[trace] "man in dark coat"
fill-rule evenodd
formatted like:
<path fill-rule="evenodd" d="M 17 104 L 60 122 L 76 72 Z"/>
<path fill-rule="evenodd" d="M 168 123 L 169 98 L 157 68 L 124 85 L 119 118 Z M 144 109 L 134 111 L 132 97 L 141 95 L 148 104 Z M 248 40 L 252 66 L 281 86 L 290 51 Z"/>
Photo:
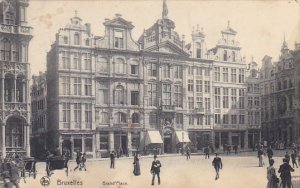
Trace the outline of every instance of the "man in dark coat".
<path fill-rule="evenodd" d="M 189 147 L 187 147 L 186 152 L 187 159 L 191 159 L 190 158 L 191 151 Z"/>
<path fill-rule="evenodd" d="M 111 151 L 110 155 L 111 165 L 110 163 L 110 168 L 115 168 L 115 159 L 116 155 L 114 151 Z"/>
<path fill-rule="evenodd" d="M 212 165 L 214 166 L 216 173 L 215 181 L 216 180 L 219 178 L 219 170 L 223 168 L 222 162 L 220 156 L 219 158 L 217 153 L 214 154 L 216 155 L 215 158 L 213 160 Z"/>
<path fill-rule="evenodd" d="M 269 166 L 270 164 L 270 159 L 272 159 L 273 155 L 273 151 L 270 145 L 269 148 L 267 150 L 267 154 L 269 162 Z"/>
<path fill-rule="evenodd" d="M 210 147 L 205 147 L 204 151 L 205 155 L 205 159 L 209 159 L 210 155 L 209 157 L 209 151 L 210 153 L 209 148 Z"/>
<path fill-rule="evenodd" d="M 291 162 L 290 161 L 290 156 L 288 151 L 286 151 L 285 158 L 287 159 L 287 163 Z"/>
<path fill-rule="evenodd" d="M 155 154 L 154 157 L 154 161 L 152 163 L 150 172 L 151 172 L 153 176 L 152 179 L 152 185 L 154 185 L 155 177 L 155 175 L 157 175 L 158 181 L 158 185 L 160 185 L 160 167 L 162 166 L 159 160 L 157 160 L 157 156 Z"/>
<path fill-rule="evenodd" d="M 291 172 L 294 172 L 294 169 L 289 165 L 288 160 L 289 159 L 285 158 L 283 159 L 283 163 L 284 164 L 280 165 L 279 171 L 278 169 L 278 173 L 280 173 L 280 177 L 282 181 L 282 188 L 291 188 L 292 185 L 291 180 Z"/>

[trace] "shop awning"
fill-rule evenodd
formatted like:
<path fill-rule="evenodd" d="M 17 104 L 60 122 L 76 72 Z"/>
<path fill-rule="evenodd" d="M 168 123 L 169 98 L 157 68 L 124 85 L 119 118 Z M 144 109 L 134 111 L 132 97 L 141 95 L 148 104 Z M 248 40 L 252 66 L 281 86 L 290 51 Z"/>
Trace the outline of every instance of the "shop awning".
<path fill-rule="evenodd" d="M 188 133 L 187 131 L 176 131 L 176 139 L 177 143 L 180 142 L 180 143 L 184 143 L 191 142 L 189 138 Z"/>
<path fill-rule="evenodd" d="M 154 144 L 162 144 L 163 142 L 160 134 L 159 131 L 148 131 L 147 134 L 146 138 L 145 145 Z"/>

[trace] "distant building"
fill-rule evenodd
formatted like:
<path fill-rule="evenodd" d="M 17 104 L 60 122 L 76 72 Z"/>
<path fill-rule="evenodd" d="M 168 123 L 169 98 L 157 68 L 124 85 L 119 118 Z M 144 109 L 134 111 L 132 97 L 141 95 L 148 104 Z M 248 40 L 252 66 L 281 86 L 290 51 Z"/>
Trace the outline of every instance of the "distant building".
<path fill-rule="evenodd" d="M 31 96 L 31 123 L 32 127 L 31 142 L 32 156 L 37 156 L 45 154 L 47 137 L 47 86 L 46 77 L 45 73 L 40 72 L 38 76 L 33 75 L 32 77 Z"/>
<path fill-rule="evenodd" d="M 1 135 L 0 144 L 2 157 L 8 157 L 14 154 L 30 156 L 30 133 L 31 129 L 30 112 L 30 93 L 29 89 L 30 71 L 30 67 L 28 59 L 28 49 L 29 43 L 32 37 L 32 27 L 29 27 L 27 21 L 27 8 L 29 4 L 27 0 L 2 0 L 0 3 L 0 75 L 1 79 L 0 84 L 1 89 L 0 98 L 0 113 Z"/>

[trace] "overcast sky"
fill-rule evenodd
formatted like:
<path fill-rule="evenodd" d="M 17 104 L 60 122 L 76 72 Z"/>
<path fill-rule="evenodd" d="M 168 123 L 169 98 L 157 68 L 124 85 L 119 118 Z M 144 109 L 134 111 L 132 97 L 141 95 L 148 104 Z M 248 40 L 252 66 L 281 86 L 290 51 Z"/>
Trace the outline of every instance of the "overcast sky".
<path fill-rule="evenodd" d="M 168 17 L 175 22 L 176 30 L 180 36 L 185 35 L 187 43 L 190 42 L 191 36 L 192 28 L 198 24 L 200 28 L 203 27 L 206 37 L 206 42 L 208 49 L 213 48 L 221 36 L 220 31 L 226 28 L 229 19 L 231 27 L 238 32 L 237 38 L 241 45 L 242 49 L 241 53 L 245 56 L 247 61 L 250 61 L 252 56 L 256 62 L 260 63 L 264 55 L 272 56 L 275 62 L 278 58 L 283 40 L 284 32 L 290 49 L 294 49 L 295 41 L 300 41 L 300 12 L 299 5 L 295 0 L 287 1 L 211 1 L 202 0 L 197 1 L 167 0 L 168 13 Z M 82 18 L 83 23 L 91 23 L 92 31 L 94 35 L 102 36 L 104 33 L 104 28 L 103 23 L 105 18 L 113 19 L 116 13 L 120 13 L 124 19 L 131 21 L 135 27 L 132 32 L 134 40 L 137 40 L 144 30 L 153 25 L 157 19 L 161 18 L 162 6 L 162 0 L 153 0 L 141 1 L 137 0 L 127 1 L 104 1 L 100 0 L 88 1 L 70 0 L 66 1 L 52 0 L 31 0 L 28 10 L 28 19 L 30 26 L 34 27 L 34 37 L 30 43 L 29 58 L 31 64 L 32 74 L 36 74 L 40 71 L 46 71 L 46 55 L 55 39 L 55 35 L 59 29 L 65 26 L 75 14 L 76 9 L 78 12 L 78 16 Z"/>

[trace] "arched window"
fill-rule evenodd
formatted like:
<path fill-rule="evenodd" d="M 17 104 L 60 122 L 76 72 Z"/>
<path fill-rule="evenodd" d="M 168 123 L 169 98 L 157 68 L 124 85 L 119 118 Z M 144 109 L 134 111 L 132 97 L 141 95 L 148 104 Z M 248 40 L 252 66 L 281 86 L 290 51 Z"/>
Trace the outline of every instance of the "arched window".
<path fill-rule="evenodd" d="M 121 112 L 118 112 L 116 115 L 116 122 L 119 123 L 127 123 L 127 121 L 126 114 Z"/>
<path fill-rule="evenodd" d="M 24 76 L 18 76 L 16 82 L 16 98 L 17 102 L 24 102 L 25 98 L 24 93 L 25 95 L 26 81 Z"/>
<path fill-rule="evenodd" d="M 139 114 L 137 113 L 133 113 L 132 116 L 132 123 L 139 123 Z"/>
<path fill-rule="evenodd" d="M 68 37 L 66 36 L 63 37 L 64 44 L 68 44 Z"/>
<path fill-rule="evenodd" d="M 74 45 L 80 45 L 80 37 L 79 33 L 75 33 L 74 36 Z"/>
<path fill-rule="evenodd" d="M 6 141 L 5 146 L 6 144 L 6 147 L 22 148 L 24 145 L 23 146 L 24 140 L 24 130 L 25 120 L 15 117 L 11 117 L 7 120 L 6 125 L 7 125 L 5 129 Z"/>
<path fill-rule="evenodd" d="M 227 50 L 224 50 L 223 59 L 225 61 L 227 61 Z"/>
<path fill-rule="evenodd" d="M 115 63 L 115 73 L 119 73 L 124 74 L 125 72 L 125 63 L 123 59 L 118 58 Z"/>
<path fill-rule="evenodd" d="M 122 106 L 125 102 L 124 101 L 125 95 L 123 86 L 120 85 L 116 87 L 114 93 L 114 104 L 122 104 Z"/>
<path fill-rule="evenodd" d="M 13 102 L 13 97 L 14 79 L 13 75 L 9 74 L 6 74 L 4 84 L 4 96 L 5 102 Z"/>

